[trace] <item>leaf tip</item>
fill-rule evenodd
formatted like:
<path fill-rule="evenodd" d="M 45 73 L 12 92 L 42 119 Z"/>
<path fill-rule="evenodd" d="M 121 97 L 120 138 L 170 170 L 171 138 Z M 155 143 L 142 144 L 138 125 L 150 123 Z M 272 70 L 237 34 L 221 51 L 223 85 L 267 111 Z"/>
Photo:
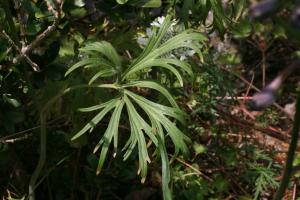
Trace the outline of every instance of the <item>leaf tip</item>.
<path fill-rule="evenodd" d="M 97 177 L 100 173 L 102 171 L 97 169 L 96 174 Z"/>
<path fill-rule="evenodd" d="M 78 136 L 74 135 L 76 136 L 71 137 L 71 141 L 72 141 L 78 138 Z"/>
<path fill-rule="evenodd" d="M 96 146 L 93 151 L 93 155 L 94 154 L 97 152 L 98 148 L 97 146 Z"/>
<path fill-rule="evenodd" d="M 141 183 L 144 184 L 145 183 L 146 177 L 142 177 L 141 179 Z"/>

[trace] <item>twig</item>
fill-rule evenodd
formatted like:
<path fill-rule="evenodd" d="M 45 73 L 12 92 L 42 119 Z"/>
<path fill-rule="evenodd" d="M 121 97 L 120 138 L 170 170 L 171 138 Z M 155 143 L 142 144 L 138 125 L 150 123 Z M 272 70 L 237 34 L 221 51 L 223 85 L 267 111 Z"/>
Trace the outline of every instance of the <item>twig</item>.
<path fill-rule="evenodd" d="M 198 169 L 187 163 L 183 160 L 179 159 L 181 158 L 176 157 L 175 159 L 179 162 L 191 169 L 199 175 L 205 178 L 211 182 L 214 180 L 212 179 L 200 171 Z"/>
<path fill-rule="evenodd" d="M 125 51 L 127 55 L 130 60 L 132 59 L 132 57 L 129 51 L 127 50 Z"/>
<path fill-rule="evenodd" d="M 40 71 L 40 69 L 38 65 L 34 63 L 29 59 L 28 54 L 32 52 L 32 50 L 36 47 L 48 36 L 56 29 L 59 24 L 60 18 L 61 20 L 61 15 L 62 11 L 63 1 L 59 0 L 53 1 L 53 2 L 55 6 L 55 10 L 48 2 L 48 10 L 51 10 L 54 14 L 55 17 L 53 23 L 49 26 L 40 34 L 29 44 L 25 46 L 21 47 L 23 48 L 21 49 L 18 48 L 17 50 L 20 54 L 15 58 L 13 60 L 13 64 L 17 64 L 23 59 L 24 59 L 31 65 L 35 72 L 36 71 Z M 8 36 L 7 33 L 6 36 Z"/>
<path fill-rule="evenodd" d="M 246 96 L 240 97 L 236 97 L 227 96 L 223 97 L 216 97 L 216 100 L 252 100 L 252 97 Z"/>
<path fill-rule="evenodd" d="M 252 86 L 248 85 L 245 96 L 246 98 L 248 96 L 250 91 L 251 87 Z M 254 71 L 252 74 L 251 83 L 250 81 L 251 85 L 253 85 L 254 77 Z"/>
<path fill-rule="evenodd" d="M 30 134 L 25 134 L 24 136 L 17 138 L 12 139 L 0 140 L 0 143 L 14 143 L 18 141 L 26 140 L 27 139 L 33 135 L 32 133 L 28 133 Z"/>
<path fill-rule="evenodd" d="M 267 128 L 261 127 L 252 122 L 245 120 L 242 119 L 230 114 L 227 112 L 221 111 L 223 110 L 219 108 L 215 108 L 219 113 L 226 117 L 230 119 L 229 123 L 242 126 L 256 130 L 266 134 L 271 137 L 275 138 L 286 143 L 288 143 L 290 138 L 289 137 L 288 135 L 285 135 L 279 131 L 276 131 L 273 127 Z"/>
<path fill-rule="evenodd" d="M 199 173 L 197 172 L 192 172 L 184 174 L 183 173 L 182 178 L 184 177 L 197 175 L 198 177 L 199 175 Z"/>
<path fill-rule="evenodd" d="M 12 137 L 16 137 L 18 136 L 26 133 L 40 128 L 40 125 L 33 127 L 25 130 L 14 133 L 0 138 L 0 143 L 6 140 L 12 140 Z M 60 121 L 58 120 L 63 119 L 63 117 L 59 117 L 59 118 L 54 119 L 47 122 L 48 127 L 49 127 L 49 125 L 53 124 L 55 122 Z M 25 136 L 21 136 L 19 137 L 23 137 Z M 51 127 L 52 127 L 54 126 L 50 126 Z"/>
<path fill-rule="evenodd" d="M 21 54 L 21 57 L 25 59 L 28 64 L 32 66 L 31 67 L 35 70 L 33 71 L 40 71 L 40 70 L 39 66 L 30 59 L 27 55 L 27 54 L 22 51 L 15 43 L 5 31 L 6 30 L 2 30 L 2 34 L 5 38 L 6 39 L 7 39 L 11 46 L 13 46 L 18 52 L 20 56 Z M 14 57 L 13 63 L 17 64 L 16 63 L 15 59 L 16 59 L 19 57 L 15 58 Z M 21 61 L 20 59 L 19 63 Z"/>
<path fill-rule="evenodd" d="M 243 77 L 233 72 L 222 66 L 220 66 L 220 68 L 232 74 L 238 78 L 249 86 L 253 89 L 258 92 L 260 92 L 260 90 L 255 86 L 248 81 Z M 278 104 L 277 103 L 273 103 L 273 105 L 288 117 L 289 117 L 289 119 L 293 120 L 293 117 L 282 107 Z"/>
<path fill-rule="evenodd" d="M 267 50 L 266 44 L 264 40 L 260 40 L 262 41 L 255 41 L 259 44 L 256 46 L 258 46 L 260 51 L 261 51 L 262 60 L 261 61 L 262 77 L 262 86 L 264 89 L 266 82 L 266 48 Z"/>
<path fill-rule="evenodd" d="M 282 85 L 282 84 L 285 80 L 299 65 L 299 60 L 295 60 L 290 64 L 283 70 L 265 87 L 263 89 L 261 92 L 257 93 L 253 96 L 252 105 L 253 109 L 260 110 L 265 108 L 271 105 L 275 102 L 276 98 L 276 94 L 279 89 Z"/>
<path fill-rule="evenodd" d="M 292 200 L 296 200 L 296 196 L 297 186 L 298 185 L 294 184 L 292 196 Z"/>

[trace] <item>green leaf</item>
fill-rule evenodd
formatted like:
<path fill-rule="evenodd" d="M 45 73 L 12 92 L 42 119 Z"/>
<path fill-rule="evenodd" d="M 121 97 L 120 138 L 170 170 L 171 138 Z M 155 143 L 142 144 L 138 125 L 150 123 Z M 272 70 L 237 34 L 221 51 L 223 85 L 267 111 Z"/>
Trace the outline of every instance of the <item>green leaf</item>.
<path fill-rule="evenodd" d="M 116 106 L 109 123 L 108 127 L 105 132 L 104 135 L 96 146 L 94 150 L 94 154 L 102 145 L 102 147 L 99 160 L 96 174 L 98 175 L 100 173 L 104 163 L 107 153 L 109 146 L 113 137 L 114 137 L 114 148 L 116 153 L 117 146 L 118 132 L 119 122 L 122 110 L 124 105 L 124 101 L 122 99 L 117 102 L 116 101 Z"/>
<path fill-rule="evenodd" d="M 126 95 L 127 94 L 130 95 L 149 116 L 149 117 L 158 122 L 164 127 L 170 136 L 172 140 L 175 145 L 175 154 L 177 154 L 181 150 L 184 154 L 188 154 L 188 150 L 185 141 L 189 141 L 189 138 L 182 133 L 176 126 L 176 125 L 167 118 L 162 111 L 157 109 L 150 104 L 144 103 L 147 101 L 140 101 L 134 94 L 129 91 L 124 91 Z M 174 117 L 173 114 L 172 117 Z"/>
<path fill-rule="evenodd" d="M 137 126 L 142 130 L 143 130 L 156 146 L 157 146 L 157 140 L 155 136 L 152 132 L 151 126 L 144 120 L 145 119 L 141 117 L 136 110 L 137 109 L 133 109 L 135 117 L 135 119 L 137 119 L 136 123 L 137 122 L 138 122 Z M 126 95 L 126 101 L 130 101 L 128 97 Z"/>
<path fill-rule="evenodd" d="M 116 0 L 118 4 L 124 4 L 128 2 L 128 0 Z"/>
<path fill-rule="evenodd" d="M 81 18 L 85 16 L 86 16 L 87 12 L 85 8 L 81 7 L 82 8 L 77 8 L 70 10 L 71 17 L 76 18 Z"/>
<path fill-rule="evenodd" d="M 245 21 L 241 21 L 233 30 L 234 37 L 239 39 L 242 38 L 248 37 L 251 33 L 252 29 L 251 25 L 249 21 L 243 20 Z"/>
<path fill-rule="evenodd" d="M 210 2 L 214 17 L 213 16 L 213 21 L 214 25 L 218 28 L 219 33 L 223 36 L 225 32 L 225 26 L 230 22 L 225 14 L 223 9 L 221 0 L 210 0 Z"/>
<path fill-rule="evenodd" d="M 92 77 L 89 84 L 90 84 L 96 80 L 97 78 L 105 76 L 111 76 L 117 73 L 121 70 L 121 59 L 111 44 L 105 41 L 100 41 L 102 42 L 95 42 L 87 44 L 84 48 L 80 48 L 80 53 L 81 52 L 88 55 L 90 57 L 88 58 L 82 59 L 84 60 L 78 62 L 68 69 L 64 76 L 66 76 L 75 70 L 81 67 L 88 68 L 93 68 L 97 67 L 100 71 Z"/>
<path fill-rule="evenodd" d="M 112 64 L 108 61 L 104 59 L 98 58 L 89 58 L 82 60 L 75 64 L 71 67 L 69 68 L 65 74 L 66 77 L 68 75 L 72 72 L 77 69 L 81 67 L 88 67 L 86 68 L 95 67 L 112 67 Z"/>
<path fill-rule="evenodd" d="M 153 102 L 139 95 L 134 94 L 134 93 L 127 90 L 124 90 L 124 93 L 129 95 L 132 98 L 142 107 L 144 106 L 142 105 L 147 105 L 158 111 L 159 111 L 164 115 L 168 115 L 166 116 L 172 117 L 181 122 L 184 124 L 185 122 L 185 118 L 186 114 L 184 112 L 177 108 L 169 107 Z"/>
<path fill-rule="evenodd" d="M 202 46 L 198 43 L 207 40 L 207 37 L 200 33 L 197 33 L 192 30 L 187 30 L 173 37 L 162 44 L 160 44 L 161 40 L 168 30 L 172 22 L 170 16 L 167 16 L 165 19 L 158 32 L 154 29 L 152 30 L 153 34 L 150 38 L 148 43 L 142 54 L 132 63 L 122 76 L 122 80 L 126 79 L 131 75 L 137 72 L 145 69 L 150 67 L 157 66 L 168 68 L 171 70 L 169 64 L 173 64 L 182 67 L 186 70 L 183 64 L 178 62 L 168 63 L 164 63 L 160 64 L 156 59 L 161 59 L 161 57 L 170 52 L 176 49 L 185 47 L 193 50 L 198 53 L 202 59 L 202 54 L 200 50 Z M 177 74 L 173 68 L 172 72 Z M 163 61 L 167 62 L 167 60 L 159 60 Z M 175 76 L 180 79 L 178 75 Z"/>
<path fill-rule="evenodd" d="M 156 8 L 161 7 L 162 1 L 160 0 L 132 0 L 129 2 L 131 6 L 139 7 L 150 8 Z"/>
<path fill-rule="evenodd" d="M 82 52 L 88 53 L 97 52 L 103 55 L 109 60 L 116 65 L 114 67 L 116 68 L 121 66 L 121 58 L 116 51 L 113 46 L 109 43 L 105 41 L 100 41 L 102 42 L 95 42 L 87 44 L 87 45 L 79 50 Z"/>
<path fill-rule="evenodd" d="M 75 135 L 72 139 L 78 138 L 99 123 L 108 112 L 114 109 L 107 128 L 102 138 L 95 147 L 94 152 L 101 148 L 97 171 L 97 174 L 100 173 L 108 153 L 109 146 L 113 140 L 114 151 L 117 152 L 118 142 L 118 128 L 124 104 L 126 104 L 127 115 L 129 119 L 131 133 L 122 150 L 125 151 L 124 156 L 124 160 L 128 159 L 132 152 L 137 147 L 139 162 L 139 172 L 144 182 L 147 175 L 147 162 L 150 162 L 147 144 L 149 139 L 158 148 L 161 154 L 163 169 L 162 173 L 164 193 L 164 199 L 171 199 L 171 194 L 168 186 L 170 179 L 168 164 L 168 158 L 165 146 L 165 134 L 169 135 L 175 146 L 175 155 L 180 151 L 187 155 L 188 149 L 185 142 L 190 139 L 176 126 L 175 120 L 185 124 L 186 114 L 180 110 L 174 98 L 165 87 L 156 82 L 147 80 L 133 81 L 128 78 L 138 72 L 153 67 L 160 67 L 166 69 L 175 75 L 181 85 L 183 85 L 183 78 L 180 72 L 185 72 L 192 76 L 192 70 L 188 63 L 175 58 L 168 58 L 168 55 L 178 48 L 186 48 L 191 49 L 199 55 L 202 60 L 202 54 L 200 49 L 204 46 L 200 43 L 206 41 L 207 37 L 192 30 L 187 30 L 162 43 L 162 41 L 172 24 L 171 17 L 168 15 L 159 29 L 154 28 L 148 43 L 138 58 L 133 61 L 122 75 L 116 77 L 116 84 L 93 84 L 99 77 L 110 76 L 120 72 L 121 70 L 121 58 L 111 44 L 106 41 L 90 43 L 79 50 L 87 57 L 72 66 L 66 73 L 66 75 L 81 67 L 88 68 L 92 68 L 96 70 L 89 82 L 90 87 L 112 88 L 117 89 L 122 98 L 116 98 L 112 100 L 101 104 L 79 109 L 79 111 L 86 112 L 98 111 L 98 114 Z M 128 90 L 129 87 L 147 88 L 155 90 L 169 101 L 170 105 L 166 106 L 149 100 Z M 138 111 L 142 111 L 145 115 L 140 115 Z M 123 1 L 117 3 L 127 3 Z M 78 88 L 82 87 L 79 84 Z"/>
<path fill-rule="evenodd" d="M 156 8 L 161 7 L 162 3 L 162 1 L 160 0 L 143 0 L 141 1 L 142 7 L 149 8 Z"/>
<path fill-rule="evenodd" d="M 85 4 L 86 3 L 82 0 L 74 0 L 74 5 L 78 6 L 79 7 L 83 7 Z"/>
<path fill-rule="evenodd" d="M 142 119 L 137 112 L 134 107 L 130 100 L 125 95 L 124 99 L 127 107 L 128 113 L 129 118 L 131 127 L 131 134 L 133 134 L 137 141 L 138 146 L 139 164 L 139 169 L 141 173 L 142 181 L 143 182 L 144 182 L 147 175 L 147 160 L 150 164 L 150 159 L 148 155 L 146 142 L 145 139 L 143 132 L 143 126 L 141 126 L 139 122 L 143 122 L 140 120 Z"/>
<path fill-rule="evenodd" d="M 117 102 L 118 102 L 118 99 L 114 99 L 109 102 L 107 102 L 105 108 L 100 112 L 87 124 L 77 133 L 71 138 L 71 140 L 75 140 L 76 139 L 85 133 L 89 130 L 94 128 L 102 119 L 109 111 L 115 107 Z"/>
<path fill-rule="evenodd" d="M 296 166 L 300 164 L 300 154 L 298 153 L 297 153 L 294 158 L 293 162 L 293 166 Z"/>
<path fill-rule="evenodd" d="M 22 104 L 16 99 L 11 97 L 13 96 L 10 94 L 3 94 L 3 97 L 4 101 L 5 101 L 13 106 L 17 108 L 18 107 Z"/>
<path fill-rule="evenodd" d="M 133 87 L 150 88 L 156 90 L 165 96 L 167 99 L 171 104 L 173 106 L 176 108 L 179 108 L 175 100 L 172 95 L 168 92 L 168 90 L 164 88 L 164 87 L 157 83 L 152 81 L 135 81 L 128 84 L 123 85 L 124 88 L 129 87 Z"/>
<path fill-rule="evenodd" d="M 245 8 L 246 4 L 246 0 L 238 0 L 240 1 L 236 1 L 234 5 L 235 15 L 235 20 L 237 21 L 241 16 Z"/>
<path fill-rule="evenodd" d="M 223 54 L 218 57 L 218 61 L 223 64 L 230 65 L 236 65 L 241 63 L 241 59 L 240 55 L 239 55 L 235 53 L 225 53 Z"/>
<path fill-rule="evenodd" d="M 205 146 L 201 144 L 198 144 L 196 141 L 193 145 L 193 148 L 196 154 L 196 155 L 201 154 L 205 152 L 207 150 Z"/>
<path fill-rule="evenodd" d="M 189 64 L 183 61 L 177 60 L 179 59 L 175 59 L 165 58 L 166 59 L 160 58 L 162 59 L 155 59 L 158 60 L 161 62 L 165 62 L 179 67 L 190 75 L 194 74 L 193 73 Z"/>
<path fill-rule="evenodd" d="M 85 108 L 79 108 L 78 111 L 83 112 L 89 112 L 93 111 L 98 110 L 105 107 L 110 104 L 115 102 L 115 99 L 113 99 L 111 100 L 101 104 Z"/>
<path fill-rule="evenodd" d="M 287 34 L 284 26 L 280 24 L 278 24 L 273 28 L 275 29 L 273 33 L 275 38 L 277 39 L 278 38 L 285 38 L 285 39 L 287 38 Z"/>
<path fill-rule="evenodd" d="M 190 141 L 190 139 L 180 130 L 176 127 L 176 125 L 167 118 L 161 114 L 160 119 L 155 119 L 160 121 L 163 127 L 164 127 L 171 138 L 175 146 L 175 154 L 179 154 L 178 153 L 180 150 L 184 155 L 188 155 L 189 151 L 186 145 L 185 141 Z M 154 111 L 153 109 L 152 111 Z"/>
<path fill-rule="evenodd" d="M 106 77 L 111 76 L 117 73 L 115 72 L 117 71 L 115 71 L 111 69 L 102 69 L 104 70 L 99 70 L 90 80 L 88 84 L 90 85 L 91 84 L 99 78 L 102 77 Z"/>

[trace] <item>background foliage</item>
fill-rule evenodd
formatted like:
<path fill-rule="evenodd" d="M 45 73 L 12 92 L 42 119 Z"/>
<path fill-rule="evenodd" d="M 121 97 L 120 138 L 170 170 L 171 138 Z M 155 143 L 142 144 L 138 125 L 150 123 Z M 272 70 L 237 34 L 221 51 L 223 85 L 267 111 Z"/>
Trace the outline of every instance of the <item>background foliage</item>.
<path fill-rule="evenodd" d="M 259 11 L 251 8 L 257 1 L 185 0 L 108 0 L 58 0 L 15 0 L 0 2 L 0 161 L 0 193 L 3 199 L 198 199 L 270 199 L 278 187 L 284 159 L 287 149 L 299 79 L 297 70 L 289 77 L 279 93 L 276 105 L 260 112 L 252 111 L 247 103 L 251 96 L 275 77 L 291 60 L 299 57 L 299 33 L 297 21 L 290 21 L 294 8 L 300 5 L 292 1 L 280 4 L 277 13 L 267 13 L 271 17 L 257 16 L 264 19 L 258 22 L 252 18 Z M 299 156 L 296 156 L 290 187 L 286 192 L 286 198 L 297 199 L 299 180 Z"/>

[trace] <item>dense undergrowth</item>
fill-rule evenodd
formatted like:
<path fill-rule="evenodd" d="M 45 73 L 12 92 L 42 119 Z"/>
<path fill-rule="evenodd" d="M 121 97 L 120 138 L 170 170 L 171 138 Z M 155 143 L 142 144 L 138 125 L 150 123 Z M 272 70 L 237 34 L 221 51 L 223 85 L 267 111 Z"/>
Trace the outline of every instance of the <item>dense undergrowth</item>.
<path fill-rule="evenodd" d="M 145 199 L 193 199 L 197 200 L 232 199 L 246 200 L 255 199 L 271 199 L 278 188 L 282 175 L 292 127 L 299 82 L 299 73 L 296 69 L 286 80 L 277 95 L 276 103 L 264 110 L 254 111 L 249 104 L 251 97 L 270 82 L 294 60 L 299 58 L 299 28 L 294 18 L 289 20 L 298 4 L 292 1 L 279 4 L 275 12 L 263 11 L 271 6 L 251 8 L 255 1 L 188 0 L 184 1 L 136 0 L 97 1 L 85 0 L 16 0 L 0 2 L 0 190 L 2 199 Z M 300 198 L 299 177 L 300 155 L 296 152 L 289 186 L 283 197 L 292 200 Z M 267 15 L 258 16 L 259 12 Z"/>

